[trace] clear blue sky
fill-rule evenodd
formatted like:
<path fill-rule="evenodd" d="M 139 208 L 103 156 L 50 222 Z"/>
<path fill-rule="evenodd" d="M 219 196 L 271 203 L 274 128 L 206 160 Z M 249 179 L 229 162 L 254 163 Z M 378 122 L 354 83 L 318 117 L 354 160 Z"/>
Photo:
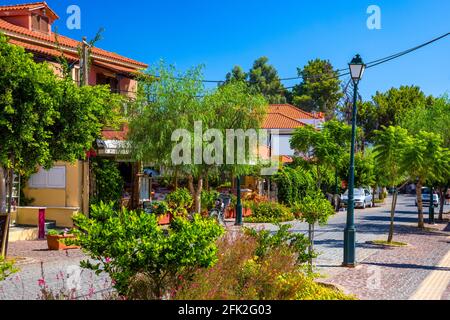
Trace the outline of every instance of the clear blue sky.
<path fill-rule="evenodd" d="M 46 0 L 61 18 L 57 23 L 60 33 L 78 39 L 85 35 L 92 38 L 100 27 L 105 27 L 104 38 L 98 46 L 150 64 L 156 63 L 161 58 L 181 69 L 200 64 L 205 64 L 205 79 L 220 80 L 236 64 L 248 70 L 255 59 L 266 55 L 279 72 L 280 77 L 296 76 L 296 68 L 304 65 L 310 59 L 318 58 L 329 59 L 336 68 L 344 68 L 355 53 L 360 53 L 367 62 L 411 47 L 450 31 L 450 1 L 446 0 L 335 0 L 220 0 L 161 1 L 151 0 L 110 1 L 106 0 Z M 414 53 L 378 67 L 368 70 L 361 85 L 361 94 L 367 99 L 378 90 L 382 91 L 402 85 L 418 85 L 428 94 L 439 95 L 450 91 L 450 36 L 441 41 Z M 82 30 L 68 30 L 65 25 L 67 17 L 66 10 L 70 4 L 80 5 L 82 16 Z M 366 27 L 367 7 L 372 4 L 381 7 L 382 30 L 370 30 Z M 3 3 L 32 2 L 19 0 L 0 0 Z M 296 83 L 291 81 L 284 83 L 288 86 Z"/>

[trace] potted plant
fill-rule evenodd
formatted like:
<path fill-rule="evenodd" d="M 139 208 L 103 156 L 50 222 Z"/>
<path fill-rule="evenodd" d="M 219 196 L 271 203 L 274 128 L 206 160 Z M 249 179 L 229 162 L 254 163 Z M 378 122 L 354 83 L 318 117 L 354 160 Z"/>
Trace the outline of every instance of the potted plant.
<path fill-rule="evenodd" d="M 81 248 L 79 246 L 71 245 L 66 245 L 65 241 L 63 240 L 69 239 L 73 239 L 76 237 L 72 234 L 71 234 L 69 229 L 64 229 L 63 231 L 51 230 L 49 231 L 47 235 L 47 239 L 48 249 L 51 250 L 60 250 L 77 249 Z"/>
<path fill-rule="evenodd" d="M 158 222 L 161 226 L 162 225 L 170 224 L 172 215 L 168 203 L 164 201 L 155 201 L 150 204 L 149 210 L 147 210 L 147 213 L 154 214 L 157 216 Z"/>

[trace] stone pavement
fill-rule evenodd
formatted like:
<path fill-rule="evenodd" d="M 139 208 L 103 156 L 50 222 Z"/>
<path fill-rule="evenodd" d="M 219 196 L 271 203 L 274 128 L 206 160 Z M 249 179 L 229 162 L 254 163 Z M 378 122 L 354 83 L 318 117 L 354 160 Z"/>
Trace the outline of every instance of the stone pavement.
<path fill-rule="evenodd" d="M 355 210 L 355 221 L 357 233 L 357 259 L 358 265 L 354 270 L 341 267 L 343 259 L 343 233 L 345 226 L 346 212 L 340 212 L 331 218 L 328 225 L 317 228 L 315 239 L 315 248 L 320 254 L 315 262 L 318 271 L 326 277 L 320 281 L 340 286 L 346 292 L 354 294 L 361 299 L 385 300 L 390 299 L 409 299 L 429 275 L 435 270 L 444 271 L 447 275 L 450 270 L 448 266 L 438 267 L 439 263 L 450 250 L 449 240 L 450 230 L 447 223 L 426 226 L 432 229 L 422 231 L 417 228 L 417 209 L 414 205 L 414 196 L 400 195 L 396 212 L 394 241 L 409 243 L 408 247 L 390 248 L 382 247 L 366 243 L 375 240 L 387 240 L 390 217 L 390 198 L 384 206 L 362 210 Z M 307 234 L 308 227 L 305 223 L 294 222 L 291 231 Z M 450 287 L 448 282 L 446 292 L 441 292 L 441 299 L 450 299 Z M 268 224 L 263 226 L 251 225 L 255 227 L 275 230 L 275 226 Z M 428 219 L 428 208 L 425 208 L 425 219 Z M 445 206 L 445 212 L 450 211 L 450 206 Z"/>
<path fill-rule="evenodd" d="M 79 268 L 80 261 L 86 260 L 86 256 L 79 250 L 57 251 L 48 251 L 46 241 L 19 241 L 10 243 L 8 253 L 9 257 L 16 259 L 16 266 L 20 271 L 4 281 L 0 283 L 0 300 L 36 300 L 40 295 L 40 288 L 38 282 L 42 277 L 42 271 L 43 269 L 45 281 L 49 288 L 56 292 L 64 288 L 75 288 L 78 299 L 101 299 L 111 291 L 111 284 L 109 280 L 105 275 L 97 276 L 92 271 Z M 70 290 L 64 290 L 66 293 Z"/>
<path fill-rule="evenodd" d="M 346 220 L 346 212 L 340 212 L 331 218 L 328 225 L 316 228 L 315 248 L 320 254 L 315 262 L 317 269 L 324 277 L 321 281 L 342 287 L 346 292 L 354 294 L 361 299 L 410 299 L 416 294 L 429 291 L 429 284 L 436 283 L 436 275 L 445 274 L 439 278 L 443 283 L 450 271 L 450 266 L 446 265 L 444 258 L 450 249 L 450 227 L 445 223 L 428 226 L 431 230 L 421 230 L 417 228 L 417 209 L 414 205 L 414 197 L 401 195 L 398 202 L 394 240 L 407 243 L 409 247 L 385 248 L 366 243 L 375 240 L 386 240 L 389 226 L 389 200 L 381 207 L 355 211 L 355 221 L 357 232 L 357 257 L 358 265 L 354 270 L 341 267 L 343 256 L 343 232 Z M 110 281 L 105 275 L 97 276 L 91 271 L 78 269 L 79 262 L 87 258 L 80 250 L 58 251 L 48 251 L 46 241 L 23 241 L 10 244 L 9 252 L 11 256 L 19 257 L 18 266 L 21 271 L 0 284 L 0 299 L 37 299 L 39 291 L 38 281 L 41 277 L 41 261 L 43 264 L 45 279 L 49 287 L 57 290 L 64 285 L 79 284 L 77 291 L 81 299 L 101 299 L 111 291 Z M 441 295 L 441 299 L 450 300 L 450 284 L 445 285 L 440 282 L 440 286 L 434 295 Z M 291 231 L 307 234 L 308 228 L 307 224 L 293 221 Z M 276 226 L 268 224 L 246 224 L 246 226 L 275 230 Z M 226 223 L 233 230 L 232 221 Z M 446 206 L 445 212 L 450 212 L 450 206 Z"/>

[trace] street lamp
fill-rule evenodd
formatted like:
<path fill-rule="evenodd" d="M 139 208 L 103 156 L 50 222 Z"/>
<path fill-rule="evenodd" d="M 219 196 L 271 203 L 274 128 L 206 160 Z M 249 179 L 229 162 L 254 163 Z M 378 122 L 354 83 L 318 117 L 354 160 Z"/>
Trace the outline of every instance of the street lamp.
<path fill-rule="evenodd" d="M 354 86 L 354 95 L 352 117 L 352 133 L 351 144 L 350 165 L 349 172 L 348 195 L 348 201 L 347 220 L 346 227 L 344 231 L 344 259 L 343 266 L 348 267 L 353 267 L 356 265 L 355 258 L 355 237 L 356 231 L 354 223 L 354 183 L 355 161 L 355 149 L 357 109 L 358 85 L 362 77 L 366 67 L 358 53 L 350 63 L 349 66 L 351 76 Z"/>

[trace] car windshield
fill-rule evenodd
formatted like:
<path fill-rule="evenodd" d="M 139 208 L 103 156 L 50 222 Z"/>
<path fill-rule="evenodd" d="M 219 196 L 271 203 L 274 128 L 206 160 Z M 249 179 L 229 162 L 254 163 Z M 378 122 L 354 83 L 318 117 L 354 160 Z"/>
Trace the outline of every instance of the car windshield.
<path fill-rule="evenodd" d="M 422 194 L 426 194 L 429 195 L 430 194 L 430 190 L 428 188 L 424 188 L 423 190 L 422 188 Z"/>
<path fill-rule="evenodd" d="M 364 190 L 362 189 L 354 189 L 354 194 L 355 196 L 359 196 L 364 194 Z M 349 190 L 348 190 L 343 194 L 347 196 L 348 196 Z"/>

